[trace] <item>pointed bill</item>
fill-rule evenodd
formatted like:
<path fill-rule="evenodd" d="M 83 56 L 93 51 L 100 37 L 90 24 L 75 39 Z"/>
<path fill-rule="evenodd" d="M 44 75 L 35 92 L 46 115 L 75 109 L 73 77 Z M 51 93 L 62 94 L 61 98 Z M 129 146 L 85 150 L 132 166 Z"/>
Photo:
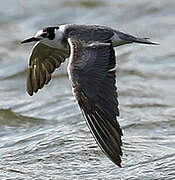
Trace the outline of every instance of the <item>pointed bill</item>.
<path fill-rule="evenodd" d="M 23 44 L 24 43 L 35 42 L 39 41 L 39 39 L 34 37 L 26 39 L 21 42 Z"/>

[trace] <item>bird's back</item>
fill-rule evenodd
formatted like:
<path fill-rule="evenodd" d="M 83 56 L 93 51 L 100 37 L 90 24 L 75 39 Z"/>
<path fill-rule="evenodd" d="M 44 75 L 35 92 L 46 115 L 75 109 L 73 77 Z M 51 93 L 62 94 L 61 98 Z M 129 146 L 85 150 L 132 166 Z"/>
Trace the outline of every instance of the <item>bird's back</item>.
<path fill-rule="evenodd" d="M 111 39 L 114 34 L 114 30 L 110 28 L 105 26 L 95 25 L 81 25 L 69 24 L 71 25 L 67 25 L 65 31 L 65 37 L 69 38 L 70 37 L 75 37 L 80 40 L 87 42 L 93 42 L 95 41 L 104 42 L 110 39 Z"/>

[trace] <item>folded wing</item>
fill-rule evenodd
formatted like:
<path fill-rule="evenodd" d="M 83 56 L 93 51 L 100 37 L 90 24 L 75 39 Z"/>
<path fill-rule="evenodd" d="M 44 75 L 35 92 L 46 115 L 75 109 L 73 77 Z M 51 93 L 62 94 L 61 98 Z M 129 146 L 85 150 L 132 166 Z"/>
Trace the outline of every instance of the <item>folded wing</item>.
<path fill-rule="evenodd" d="M 69 72 L 70 77 L 72 81 L 75 96 L 81 109 L 87 123 L 95 139 L 100 147 L 104 152 L 113 162 L 119 166 L 121 166 L 121 158 L 122 152 L 121 148 L 122 142 L 121 140 L 122 132 L 116 118 L 119 114 L 117 94 L 115 83 L 115 72 L 114 68 L 116 63 L 114 50 L 110 41 L 101 43 L 102 42 L 86 42 L 79 40 L 75 38 L 69 38 L 68 41 L 70 45 L 71 49 Z"/>
<path fill-rule="evenodd" d="M 52 48 L 46 45 L 41 43 L 37 43 L 34 47 L 31 55 L 29 61 L 28 71 L 27 74 L 27 90 L 28 94 L 32 96 L 35 91 L 35 93 L 51 80 L 51 75 L 54 71 L 55 69 L 59 67 L 61 63 L 65 61 L 65 60 L 69 55 L 69 50 L 67 49 L 60 49 Z"/>

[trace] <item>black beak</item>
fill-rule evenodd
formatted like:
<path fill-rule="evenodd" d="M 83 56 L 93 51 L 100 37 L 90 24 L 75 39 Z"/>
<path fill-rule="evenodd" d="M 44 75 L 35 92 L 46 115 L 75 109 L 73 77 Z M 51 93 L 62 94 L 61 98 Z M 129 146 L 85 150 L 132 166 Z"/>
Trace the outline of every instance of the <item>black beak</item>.
<path fill-rule="evenodd" d="M 39 41 L 39 39 L 34 37 L 30 38 L 29 38 L 22 41 L 21 43 L 24 43 L 35 42 Z"/>

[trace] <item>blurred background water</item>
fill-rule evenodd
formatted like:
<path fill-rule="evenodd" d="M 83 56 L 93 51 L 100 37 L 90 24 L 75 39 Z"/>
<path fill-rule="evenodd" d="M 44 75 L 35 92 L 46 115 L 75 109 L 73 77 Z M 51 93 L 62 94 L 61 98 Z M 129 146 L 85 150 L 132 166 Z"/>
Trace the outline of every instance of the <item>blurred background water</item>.
<path fill-rule="evenodd" d="M 150 0 L 111 0 L 105 1 L 101 0 L 87 1 L 71 0 L 67 1 L 59 0 L 32 0 L 28 1 L 20 0 L 1 0 L 0 11 L 0 179 L 18 180 L 29 179 L 43 180 L 48 179 L 120 179 L 124 180 L 151 179 L 175 179 L 175 52 L 174 48 L 175 40 L 175 1 L 169 0 L 154 1 Z M 53 80 L 33 97 L 28 96 L 25 89 L 26 71 L 29 56 L 32 48 L 32 44 L 21 46 L 20 41 L 32 35 L 37 31 L 45 26 L 56 25 L 64 23 L 95 24 L 103 24 L 134 35 L 145 37 L 149 37 L 160 44 L 160 46 L 149 46 L 134 44 L 121 47 L 116 50 L 118 58 L 117 83 L 118 88 L 121 114 L 119 121 L 124 132 L 123 142 L 123 149 L 122 168 L 116 167 L 101 151 L 97 146 L 88 129 L 72 94 L 71 85 L 66 72 L 66 63 L 54 73 Z"/>

